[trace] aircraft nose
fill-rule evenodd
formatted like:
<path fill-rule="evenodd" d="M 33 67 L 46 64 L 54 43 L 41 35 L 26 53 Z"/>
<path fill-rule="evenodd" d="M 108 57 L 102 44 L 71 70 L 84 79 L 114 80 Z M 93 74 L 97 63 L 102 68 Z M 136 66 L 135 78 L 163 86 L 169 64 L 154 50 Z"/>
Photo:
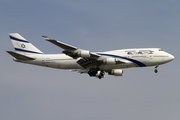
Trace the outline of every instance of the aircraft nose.
<path fill-rule="evenodd" d="M 166 63 L 172 61 L 174 58 L 174 56 L 168 53 L 166 53 L 167 56 L 162 59 L 164 63 L 165 62 Z"/>
<path fill-rule="evenodd" d="M 171 60 L 174 60 L 174 56 L 172 55 L 169 56 Z"/>
<path fill-rule="evenodd" d="M 170 54 L 169 56 L 170 60 L 173 60 L 175 57 L 174 56 Z"/>

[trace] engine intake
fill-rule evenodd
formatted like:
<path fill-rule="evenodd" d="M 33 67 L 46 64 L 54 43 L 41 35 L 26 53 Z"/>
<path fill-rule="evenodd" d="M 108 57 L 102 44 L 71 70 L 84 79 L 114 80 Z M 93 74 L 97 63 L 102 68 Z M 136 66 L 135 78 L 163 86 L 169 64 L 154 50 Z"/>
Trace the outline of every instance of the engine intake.
<path fill-rule="evenodd" d="M 120 76 L 124 75 L 123 74 L 123 70 L 119 69 L 113 69 L 109 72 L 108 73 L 109 75 Z"/>
<path fill-rule="evenodd" d="M 87 51 L 83 50 L 85 51 L 80 51 L 76 54 L 80 57 L 89 58 L 90 56 L 90 51 Z"/>

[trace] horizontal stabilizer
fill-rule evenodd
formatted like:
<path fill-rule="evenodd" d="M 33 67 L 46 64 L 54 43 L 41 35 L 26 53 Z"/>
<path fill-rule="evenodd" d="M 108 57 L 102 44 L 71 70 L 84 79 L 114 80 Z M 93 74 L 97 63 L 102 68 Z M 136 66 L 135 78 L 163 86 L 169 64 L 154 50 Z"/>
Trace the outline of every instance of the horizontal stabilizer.
<path fill-rule="evenodd" d="M 86 70 L 74 69 L 69 70 L 72 72 L 77 72 L 81 74 L 86 73 L 88 73 L 89 70 Z"/>
<path fill-rule="evenodd" d="M 6 52 L 8 53 L 15 58 L 19 60 L 35 60 L 35 59 L 21 54 L 15 52 L 9 51 Z"/>

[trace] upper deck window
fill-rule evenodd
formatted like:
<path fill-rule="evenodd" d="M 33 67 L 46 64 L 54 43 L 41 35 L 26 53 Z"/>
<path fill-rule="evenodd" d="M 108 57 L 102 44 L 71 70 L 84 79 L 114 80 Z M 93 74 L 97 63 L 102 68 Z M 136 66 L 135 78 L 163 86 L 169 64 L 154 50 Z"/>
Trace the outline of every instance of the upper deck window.
<path fill-rule="evenodd" d="M 149 51 L 149 54 L 153 54 L 154 51 Z"/>
<path fill-rule="evenodd" d="M 143 54 L 143 52 L 141 51 L 139 51 L 138 54 Z"/>
<path fill-rule="evenodd" d="M 128 55 L 132 55 L 134 53 L 130 52 L 127 52 Z"/>

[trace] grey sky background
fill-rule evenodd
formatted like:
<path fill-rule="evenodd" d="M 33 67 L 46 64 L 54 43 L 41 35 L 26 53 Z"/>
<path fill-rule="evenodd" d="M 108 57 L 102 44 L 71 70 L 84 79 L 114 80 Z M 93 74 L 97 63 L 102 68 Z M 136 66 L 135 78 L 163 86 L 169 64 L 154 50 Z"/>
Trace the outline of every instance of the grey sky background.
<path fill-rule="evenodd" d="M 180 73 L 179 61 L 180 15 L 180 0 L 113 0 L 90 0 L 92 1 L 80 0 L 73 1 L 65 0 L 1 0 L 0 9 L 0 40 L 1 38 L 0 51 L 1 58 L 0 67 L 0 119 L 3 120 L 68 120 L 165 120 L 180 120 Z M 127 48 L 152 47 L 158 47 L 174 55 L 175 59 L 171 62 L 161 66 L 158 68 L 159 72 L 158 74 L 153 73 L 155 67 L 124 69 L 124 77 L 105 76 L 105 78 L 100 80 L 89 76 L 85 74 L 81 75 L 77 73 L 63 70 L 42 67 L 17 63 L 13 61 L 11 56 L 4 51 L 10 50 L 14 51 L 12 44 L 8 36 L 10 32 L 18 32 L 20 34 L 45 53 L 61 53 L 63 50 L 42 39 L 41 35 L 46 35 L 50 37 L 75 46 L 92 51 L 102 51 Z"/>

